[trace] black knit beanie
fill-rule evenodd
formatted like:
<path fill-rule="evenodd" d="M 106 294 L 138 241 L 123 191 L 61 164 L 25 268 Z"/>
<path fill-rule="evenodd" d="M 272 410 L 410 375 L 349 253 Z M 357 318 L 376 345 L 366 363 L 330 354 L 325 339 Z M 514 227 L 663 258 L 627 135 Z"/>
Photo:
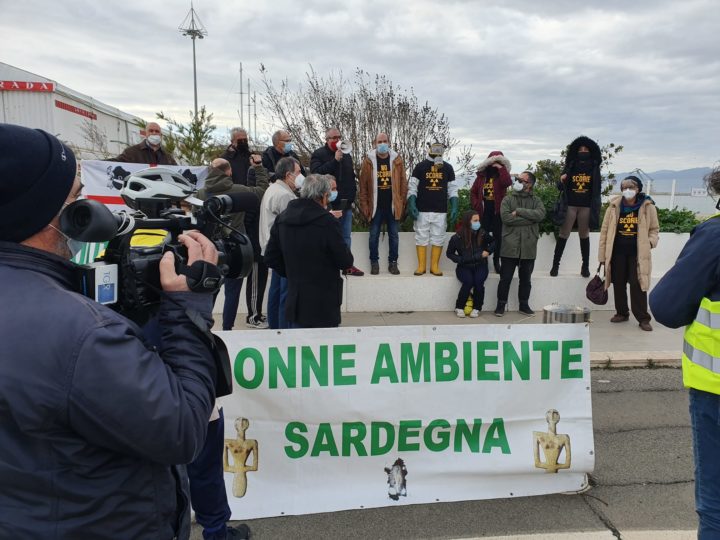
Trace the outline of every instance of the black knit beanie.
<path fill-rule="evenodd" d="M 623 181 L 626 180 L 630 180 L 636 183 L 636 184 L 638 188 L 638 192 L 642 192 L 643 188 L 643 184 L 641 180 L 636 176 L 632 175 L 624 178 Z M 622 181 L 621 184 L 622 186 Z"/>
<path fill-rule="evenodd" d="M 48 225 L 61 209 L 71 190 L 76 176 L 76 161 L 73 152 L 52 135 L 41 130 L 0 123 L 0 240 L 15 242 L 20 242 L 34 235 Z"/>

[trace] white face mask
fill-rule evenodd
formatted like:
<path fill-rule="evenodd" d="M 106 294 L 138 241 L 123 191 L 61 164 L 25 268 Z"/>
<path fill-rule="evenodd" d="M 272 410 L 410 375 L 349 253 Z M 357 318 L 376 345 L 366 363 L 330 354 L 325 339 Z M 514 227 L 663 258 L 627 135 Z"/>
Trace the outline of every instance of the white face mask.
<path fill-rule="evenodd" d="M 304 182 L 305 178 L 302 174 L 301 172 L 295 179 L 294 182 L 296 190 L 300 190 Z"/>
<path fill-rule="evenodd" d="M 512 186 L 515 191 L 519 192 L 523 190 L 525 186 L 522 182 L 516 179 L 513 183 Z"/>
<path fill-rule="evenodd" d="M 628 188 L 622 191 L 622 193 L 623 197 L 627 200 L 631 200 L 637 195 L 637 191 L 633 189 L 629 188 Z"/>
<path fill-rule="evenodd" d="M 161 141 L 161 135 L 153 134 L 155 135 L 150 135 L 147 137 L 147 141 L 152 145 L 156 146 L 160 145 Z"/>

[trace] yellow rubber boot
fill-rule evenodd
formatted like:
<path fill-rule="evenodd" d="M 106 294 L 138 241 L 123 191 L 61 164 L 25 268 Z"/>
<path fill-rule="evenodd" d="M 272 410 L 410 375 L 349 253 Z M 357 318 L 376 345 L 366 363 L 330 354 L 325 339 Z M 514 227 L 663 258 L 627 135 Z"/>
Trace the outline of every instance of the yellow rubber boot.
<path fill-rule="evenodd" d="M 417 245 L 416 247 L 418 262 L 418 268 L 413 274 L 417 276 L 422 275 L 426 273 L 426 266 L 427 262 L 426 253 L 426 246 Z"/>
<path fill-rule="evenodd" d="M 432 246 L 431 257 L 431 266 L 430 270 L 433 275 L 440 276 L 444 275 L 439 268 L 439 263 L 441 255 L 443 250 L 443 246 Z"/>

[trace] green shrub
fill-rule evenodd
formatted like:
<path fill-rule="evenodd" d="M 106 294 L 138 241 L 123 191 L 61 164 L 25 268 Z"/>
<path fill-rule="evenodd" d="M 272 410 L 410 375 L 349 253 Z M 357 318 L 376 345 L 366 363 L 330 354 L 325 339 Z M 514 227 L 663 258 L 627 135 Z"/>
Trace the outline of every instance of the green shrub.
<path fill-rule="evenodd" d="M 689 233 L 700 222 L 692 211 L 685 209 L 679 209 L 676 207 L 672 209 L 658 208 L 658 218 L 660 226 L 660 232 Z"/>

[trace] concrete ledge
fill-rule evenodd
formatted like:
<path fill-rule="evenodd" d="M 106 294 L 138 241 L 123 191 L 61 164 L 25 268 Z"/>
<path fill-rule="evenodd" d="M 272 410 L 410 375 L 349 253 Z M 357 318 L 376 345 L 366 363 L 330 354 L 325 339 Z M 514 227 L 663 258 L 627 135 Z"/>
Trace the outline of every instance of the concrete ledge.
<path fill-rule="evenodd" d="M 591 368 L 601 368 L 605 369 L 620 368 L 670 367 L 677 368 L 681 367 L 681 355 L 680 351 L 617 351 L 613 352 L 590 352 L 590 358 Z"/>

